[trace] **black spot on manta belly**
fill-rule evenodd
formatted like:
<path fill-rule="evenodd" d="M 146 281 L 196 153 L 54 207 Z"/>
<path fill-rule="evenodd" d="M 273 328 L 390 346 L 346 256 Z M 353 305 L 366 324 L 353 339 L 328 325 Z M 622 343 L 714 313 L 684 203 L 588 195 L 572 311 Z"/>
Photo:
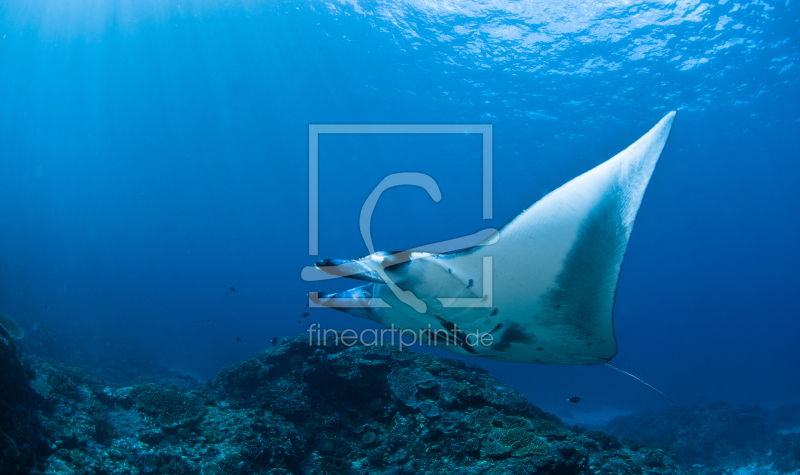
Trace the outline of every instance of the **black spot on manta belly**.
<path fill-rule="evenodd" d="M 504 351 L 508 350 L 512 343 L 520 343 L 531 344 L 534 340 L 534 335 L 527 332 L 525 330 L 520 324 L 514 322 L 508 323 L 508 327 L 501 335 L 499 341 L 492 346 L 492 350 Z"/>
<path fill-rule="evenodd" d="M 532 343 L 534 338 L 532 334 L 526 332 L 524 328 L 518 323 L 513 322 L 509 324 L 509 328 L 505 331 L 501 337 L 501 341 L 505 341 L 511 343 Z"/>
<path fill-rule="evenodd" d="M 451 322 L 448 321 L 437 315 L 433 315 L 439 320 L 441 325 L 447 332 L 445 336 L 447 343 L 459 346 L 470 353 L 476 353 L 476 350 L 469 344 L 468 337 L 463 331 L 459 330 L 457 326 Z M 434 332 L 434 337 L 438 336 L 438 332 Z M 429 330 L 428 333 L 432 333 Z M 429 339 L 431 338 L 429 334 Z"/>

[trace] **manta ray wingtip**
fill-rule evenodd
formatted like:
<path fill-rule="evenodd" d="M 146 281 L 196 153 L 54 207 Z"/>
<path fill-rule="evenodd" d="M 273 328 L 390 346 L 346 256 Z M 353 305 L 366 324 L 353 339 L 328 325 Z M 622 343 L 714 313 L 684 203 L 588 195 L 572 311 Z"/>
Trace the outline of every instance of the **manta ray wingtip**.
<path fill-rule="evenodd" d="M 677 114 L 677 110 L 671 110 L 662 118 L 661 122 L 668 122 L 668 126 L 671 127 Z"/>

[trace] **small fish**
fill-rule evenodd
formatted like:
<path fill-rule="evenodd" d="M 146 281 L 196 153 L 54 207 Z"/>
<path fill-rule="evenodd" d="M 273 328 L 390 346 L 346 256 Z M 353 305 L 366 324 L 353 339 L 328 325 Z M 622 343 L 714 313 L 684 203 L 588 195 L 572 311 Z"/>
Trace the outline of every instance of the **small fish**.
<path fill-rule="evenodd" d="M 572 403 L 576 403 L 580 402 L 580 398 L 576 396 L 575 396 L 568 398 L 568 401 Z"/>
<path fill-rule="evenodd" d="M 207 318 L 206 323 L 210 322 L 210 319 L 208 319 Z"/>
<path fill-rule="evenodd" d="M 241 338 L 237 337 L 236 340 L 238 342 L 242 342 Z"/>
<path fill-rule="evenodd" d="M 235 292 L 235 288 L 233 287 L 229 287 L 230 291 Z"/>
<path fill-rule="evenodd" d="M 309 315 L 309 313 L 307 312 L 305 313 L 304 313 L 300 316 L 304 317 L 308 317 Z"/>
<path fill-rule="evenodd" d="M 277 337 L 273 337 L 271 340 L 271 343 L 273 347 L 277 345 L 277 341 L 278 341 Z"/>
<path fill-rule="evenodd" d="M 46 304 L 45 303 L 44 308 L 48 308 L 48 305 Z"/>

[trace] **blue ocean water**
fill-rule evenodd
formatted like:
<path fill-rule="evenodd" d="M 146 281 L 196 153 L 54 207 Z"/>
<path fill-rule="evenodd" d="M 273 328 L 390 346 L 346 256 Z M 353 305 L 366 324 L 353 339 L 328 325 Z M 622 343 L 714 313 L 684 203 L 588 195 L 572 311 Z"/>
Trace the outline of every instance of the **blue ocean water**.
<path fill-rule="evenodd" d="M 307 291 L 347 289 L 346 282 L 309 283 L 300 278 L 301 269 L 321 257 L 354 258 L 368 253 L 357 227 L 362 203 L 382 178 L 394 172 L 423 172 L 435 178 L 444 196 L 437 204 L 418 188 L 398 188 L 384 194 L 374 214 L 372 236 L 377 250 L 398 250 L 461 236 L 503 223 L 556 187 L 607 159 L 637 139 L 670 110 L 678 109 L 676 124 L 642 205 L 619 283 L 614 321 L 620 350 L 613 363 L 651 383 L 684 405 L 722 400 L 768 404 L 798 400 L 800 252 L 800 133 L 798 5 L 790 1 L 649 2 L 409 1 L 165 2 L 8 0 L 0 6 L 0 309 L 13 317 L 30 333 L 46 328 L 103 360 L 143 358 L 202 379 L 270 345 L 271 338 L 303 334 L 310 322 L 333 328 L 368 328 L 368 323 L 328 309 L 306 309 Z M 578 410 L 565 399 L 580 395 L 582 411 L 626 411 L 663 407 L 669 402 L 632 379 L 603 367 L 546 367 L 467 359 L 486 368 L 548 411 Z M 309 124 L 492 124 L 493 136 L 493 220 L 481 219 L 481 141 L 478 135 L 372 135 L 322 136 L 319 151 L 319 256 L 309 256 Z"/>

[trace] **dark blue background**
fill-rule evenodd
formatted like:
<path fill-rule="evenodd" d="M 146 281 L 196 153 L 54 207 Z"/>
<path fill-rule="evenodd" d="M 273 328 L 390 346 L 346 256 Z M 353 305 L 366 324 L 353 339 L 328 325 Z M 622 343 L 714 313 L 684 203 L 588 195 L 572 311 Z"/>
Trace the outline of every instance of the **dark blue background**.
<path fill-rule="evenodd" d="M 503 223 L 554 188 L 607 159 L 637 139 L 671 109 L 680 110 L 673 131 L 645 198 L 622 272 L 614 315 L 620 351 L 614 362 L 686 404 L 722 400 L 771 403 L 797 399 L 800 231 L 797 5 L 695 6 L 632 27 L 623 20 L 672 8 L 646 2 L 610 10 L 579 24 L 504 11 L 434 11 L 413 4 L 296 2 L 190 3 L 168 6 L 93 2 L 35 5 L 19 0 L 0 6 L 0 290 L 0 308 L 32 332 L 35 321 L 62 334 L 66 340 L 108 357 L 140 356 L 202 378 L 269 345 L 270 338 L 301 334 L 311 321 L 337 328 L 364 328 L 365 323 L 331 310 L 315 310 L 304 320 L 306 291 L 344 289 L 348 282 L 305 283 L 299 271 L 317 258 L 308 255 L 308 124 L 313 123 L 493 123 L 494 136 L 494 221 L 481 220 L 480 138 L 473 136 L 323 136 L 320 142 L 320 257 L 354 258 L 367 253 L 358 231 L 358 213 L 365 197 L 389 172 L 418 171 L 435 177 L 444 199 L 436 204 L 420 189 L 398 188 L 385 194 L 376 210 L 372 231 L 376 249 L 395 250 L 465 235 Z M 548 410 L 630 410 L 666 404 L 660 396 L 621 374 L 602 367 L 543 367 L 470 360 L 484 366 Z M 514 33 L 516 27 L 549 35 L 552 41 L 530 44 Z M 584 399 L 579 407 L 565 402 L 573 394 Z M 734 20 L 714 29 L 722 15 Z"/>

